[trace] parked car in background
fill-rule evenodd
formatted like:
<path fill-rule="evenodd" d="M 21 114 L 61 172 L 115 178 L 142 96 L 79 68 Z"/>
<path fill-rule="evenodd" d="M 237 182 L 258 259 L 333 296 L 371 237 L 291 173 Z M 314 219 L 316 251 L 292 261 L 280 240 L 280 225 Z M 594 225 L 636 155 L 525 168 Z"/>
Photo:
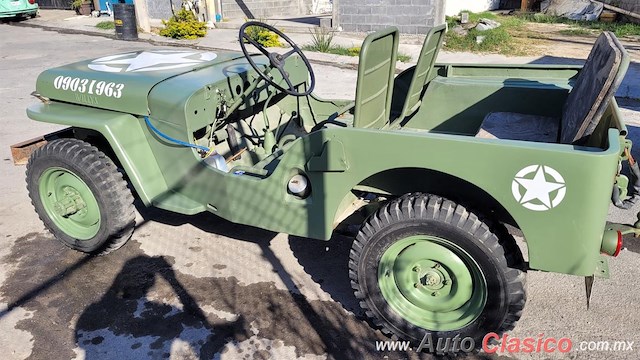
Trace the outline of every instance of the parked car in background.
<path fill-rule="evenodd" d="M 27 17 L 36 18 L 38 11 L 38 5 L 36 0 L 0 0 L 0 18 L 21 17 Z"/>

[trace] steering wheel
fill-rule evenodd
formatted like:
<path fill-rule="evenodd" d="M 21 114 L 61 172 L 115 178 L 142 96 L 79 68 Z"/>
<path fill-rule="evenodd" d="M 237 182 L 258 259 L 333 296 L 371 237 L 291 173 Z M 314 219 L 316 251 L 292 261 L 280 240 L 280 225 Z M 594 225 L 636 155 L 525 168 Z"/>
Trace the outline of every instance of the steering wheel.
<path fill-rule="evenodd" d="M 288 37 L 279 30 L 272 26 L 267 24 L 255 21 L 248 21 L 242 25 L 239 31 L 239 38 L 242 51 L 249 63 L 253 68 L 266 82 L 289 95 L 300 97 L 311 94 L 315 86 L 315 75 L 308 60 L 299 47 Z M 267 51 L 265 47 L 250 37 L 245 31 L 249 26 L 253 26 L 263 28 L 276 34 L 290 45 L 293 49 L 283 54 Z M 306 92 L 300 92 L 296 90 L 288 74 L 284 69 L 285 59 L 294 54 L 298 54 L 304 63 L 310 76 L 310 82 Z M 278 84 L 269 76 L 270 69 L 260 69 L 249 54 L 245 45 L 245 41 L 252 45 L 256 48 L 269 59 L 271 67 L 277 69 L 288 86 L 288 89 Z"/>

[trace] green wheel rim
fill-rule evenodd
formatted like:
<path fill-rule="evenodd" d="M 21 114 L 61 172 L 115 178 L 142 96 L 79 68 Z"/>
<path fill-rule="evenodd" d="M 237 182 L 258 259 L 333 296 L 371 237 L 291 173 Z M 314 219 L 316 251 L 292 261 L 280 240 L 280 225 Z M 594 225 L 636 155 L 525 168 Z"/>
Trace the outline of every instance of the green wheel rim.
<path fill-rule="evenodd" d="M 74 173 L 64 168 L 52 167 L 44 171 L 39 180 L 39 195 L 47 215 L 57 227 L 71 237 L 81 240 L 88 240 L 94 237 L 99 231 L 101 220 L 100 210 L 96 199 L 92 192 L 85 182 Z"/>
<path fill-rule="evenodd" d="M 459 329 L 469 324 L 478 318 L 485 306 L 487 298 L 487 287 L 485 277 L 478 265 L 469 254 L 453 242 L 433 236 L 418 235 L 400 239 L 389 247 L 381 257 L 378 270 L 378 283 L 383 296 L 391 308 L 410 323 L 428 330 L 437 331 L 449 331 Z"/>

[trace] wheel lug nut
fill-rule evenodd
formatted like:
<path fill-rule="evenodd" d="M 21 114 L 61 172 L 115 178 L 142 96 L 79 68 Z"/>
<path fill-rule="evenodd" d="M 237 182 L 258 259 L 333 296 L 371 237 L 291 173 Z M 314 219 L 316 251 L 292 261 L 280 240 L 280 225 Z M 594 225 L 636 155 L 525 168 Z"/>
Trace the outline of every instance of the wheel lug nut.
<path fill-rule="evenodd" d="M 448 283 L 449 282 L 445 279 L 446 280 L 442 280 L 442 285 L 447 285 Z"/>
<path fill-rule="evenodd" d="M 430 295 L 434 296 L 438 296 L 439 295 L 437 291 L 435 292 L 434 292 Z"/>
<path fill-rule="evenodd" d="M 440 268 L 441 265 L 438 263 L 437 263 L 432 267 L 436 269 L 439 268 Z"/>
<path fill-rule="evenodd" d="M 414 266 L 412 270 L 412 271 L 417 272 L 419 272 L 420 271 L 420 267 L 418 266 Z"/>
<path fill-rule="evenodd" d="M 422 285 L 419 283 L 414 283 L 414 288 L 420 288 Z"/>

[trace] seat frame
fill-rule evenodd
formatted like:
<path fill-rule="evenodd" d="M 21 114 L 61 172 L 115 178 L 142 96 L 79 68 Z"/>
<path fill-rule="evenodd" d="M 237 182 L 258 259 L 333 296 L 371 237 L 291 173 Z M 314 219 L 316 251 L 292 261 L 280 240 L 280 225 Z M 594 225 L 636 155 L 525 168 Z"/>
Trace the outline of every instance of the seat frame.
<path fill-rule="evenodd" d="M 332 121 L 350 110 L 354 109 L 353 127 L 383 128 L 396 121 L 411 116 L 420 108 L 424 87 L 432 77 L 435 62 L 443 41 L 447 25 L 443 24 L 434 27 L 427 33 L 416 66 L 412 68 L 413 73 L 402 111 L 397 118 L 391 118 L 391 103 L 394 89 L 393 89 L 399 34 L 397 27 L 390 27 L 370 34 L 365 38 L 360 52 L 355 101 L 347 104 L 340 108 L 329 120 Z M 372 82 L 369 75 L 384 66 L 384 72 L 376 75 L 388 79 L 386 83 L 380 84 L 376 87 Z M 381 42 L 392 42 L 386 53 L 376 48 Z M 378 102 L 374 110 L 363 108 L 369 103 L 376 100 L 383 100 Z M 370 60 L 375 57 L 374 64 L 371 65 Z"/>

